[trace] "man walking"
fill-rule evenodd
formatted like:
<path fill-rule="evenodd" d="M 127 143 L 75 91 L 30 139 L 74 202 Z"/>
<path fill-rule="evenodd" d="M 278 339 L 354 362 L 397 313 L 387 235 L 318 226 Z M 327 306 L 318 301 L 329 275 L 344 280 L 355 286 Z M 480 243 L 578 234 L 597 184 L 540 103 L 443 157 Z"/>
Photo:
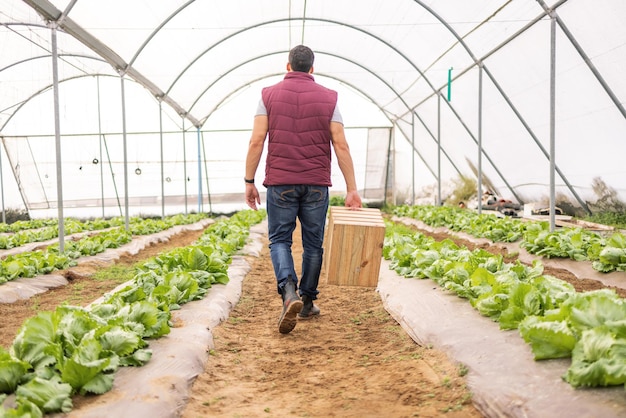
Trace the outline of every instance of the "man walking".
<path fill-rule="evenodd" d="M 343 122 L 337 107 L 337 93 L 316 83 L 313 76 L 314 52 L 309 48 L 300 44 L 290 51 L 286 75 L 282 81 L 263 90 L 255 118 L 246 161 L 245 185 L 246 204 L 255 211 L 260 203 L 259 193 L 254 183 L 255 174 L 262 154 L 266 137 L 268 137 L 268 148 L 264 184 L 267 189 L 268 232 L 270 244 L 270 254 L 277 282 L 277 289 L 283 300 L 283 306 L 279 321 L 279 332 L 286 334 L 295 329 L 297 318 L 307 319 L 320 313 L 319 308 L 313 303 L 319 293 L 317 289 L 322 265 L 324 230 L 329 201 L 328 189 L 331 185 L 331 143 L 346 183 L 347 193 L 345 200 L 346 206 L 359 209 L 362 205 L 356 186 L 353 162 L 343 128 Z M 300 220 L 303 249 L 301 278 L 299 284 L 291 251 L 293 232 L 296 226 L 296 219 Z"/>

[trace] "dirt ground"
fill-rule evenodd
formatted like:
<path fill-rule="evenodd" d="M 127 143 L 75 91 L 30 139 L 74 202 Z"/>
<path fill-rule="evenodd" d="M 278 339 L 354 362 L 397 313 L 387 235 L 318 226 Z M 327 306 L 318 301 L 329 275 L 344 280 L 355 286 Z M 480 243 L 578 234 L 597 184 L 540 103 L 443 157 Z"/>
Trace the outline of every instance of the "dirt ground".
<path fill-rule="evenodd" d="M 474 408 L 464 378 L 468 370 L 461 364 L 452 364 L 444 354 L 431 347 L 422 347 L 413 342 L 385 310 L 375 289 L 326 285 L 323 275 L 320 286 L 320 299 L 316 302 L 323 312 L 319 317 L 299 322 L 294 331 L 286 335 L 278 334 L 277 321 L 281 307 L 280 298 L 277 293 L 266 241 L 260 258 L 248 257 L 253 268 L 244 281 L 241 299 L 227 321 L 213 330 L 215 344 L 205 370 L 194 383 L 191 398 L 182 416 L 188 418 L 213 416 L 232 417 L 381 417 L 481 417 L 480 413 Z M 50 310 L 63 303 L 86 305 L 120 283 L 116 282 L 96 282 L 88 277 L 99 265 L 83 266 L 66 271 L 70 284 L 25 301 L 9 304 L 0 304 L 0 345 L 8 349 L 24 320 L 41 310 Z M 166 242 L 153 245 L 134 256 L 123 256 L 117 263 L 132 264 L 172 248 L 187 245 L 195 241 L 202 231 L 189 231 L 173 237 Z M 545 272 L 576 284 L 580 291 L 604 287 L 599 282 L 577 279 L 566 270 L 555 270 Z M 297 267 L 300 262 L 299 238 L 294 241 L 294 256 Z M 81 399 L 74 399 L 75 409 L 80 408 Z M 496 247 L 489 247 L 489 251 L 500 252 Z M 471 248 L 471 243 L 461 243 Z"/>
<path fill-rule="evenodd" d="M 193 387 L 191 398 L 183 414 L 183 418 L 195 418 L 211 416 L 230 417 L 440 417 L 481 417 L 471 404 L 471 395 L 465 386 L 463 367 L 449 362 L 443 354 L 429 347 L 421 347 L 414 343 L 384 309 L 380 297 L 373 288 L 326 285 L 323 276 L 317 303 L 321 310 L 320 316 L 309 320 L 300 320 L 291 334 L 283 335 L 278 332 L 277 322 L 281 307 L 268 250 L 267 245 L 243 283 L 243 295 L 228 321 L 213 330 L 216 347 L 209 360 L 204 374 L 199 376 Z M 301 263 L 299 236 L 295 237 L 293 251 L 297 267 Z"/>

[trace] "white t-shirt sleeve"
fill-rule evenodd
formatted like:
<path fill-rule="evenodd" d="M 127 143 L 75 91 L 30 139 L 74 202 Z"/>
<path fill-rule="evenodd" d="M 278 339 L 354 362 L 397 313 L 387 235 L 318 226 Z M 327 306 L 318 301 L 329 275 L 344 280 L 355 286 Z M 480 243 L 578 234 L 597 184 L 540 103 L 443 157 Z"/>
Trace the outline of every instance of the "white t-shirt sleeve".
<path fill-rule="evenodd" d="M 263 115 L 267 115 L 267 110 L 262 98 L 261 98 L 258 103 L 256 112 L 255 116 Z M 342 116 L 337 105 L 336 104 L 331 120 L 333 122 L 337 122 L 343 124 L 343 121 Z"/>
<path fill-rule="evenodd" d="M 267 110 L 264 103 L 262 98 L 260 98 L 258 103 L 256 112 L 255 116 L 262 115 L 267 115 Z"/>
<path fill-rule="evenodd" d="M 331 122 L 337 122 L 342 124 L 343 126 L 343 121 L 341 113 L 340 113 L 338 105 L 336 105 L 334 111 L 333 115 L 331 119 Z"/>

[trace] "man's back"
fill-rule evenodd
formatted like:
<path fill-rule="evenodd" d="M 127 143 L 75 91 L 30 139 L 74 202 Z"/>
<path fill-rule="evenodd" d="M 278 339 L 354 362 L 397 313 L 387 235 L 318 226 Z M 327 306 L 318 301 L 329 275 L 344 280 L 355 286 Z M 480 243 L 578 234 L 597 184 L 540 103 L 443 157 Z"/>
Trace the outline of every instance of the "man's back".
<path fill-rule="evenodd" d="M 262 99 L 267 111 L 269 132 L 268 155 L 264 185 L 299 184 L 330 186 L 331 150 L 330 124 L 337 103 L 337 93 L 316 83 L 312 75 L 302 72 L 289 72 L 281 82 L 262 91 Z"/>

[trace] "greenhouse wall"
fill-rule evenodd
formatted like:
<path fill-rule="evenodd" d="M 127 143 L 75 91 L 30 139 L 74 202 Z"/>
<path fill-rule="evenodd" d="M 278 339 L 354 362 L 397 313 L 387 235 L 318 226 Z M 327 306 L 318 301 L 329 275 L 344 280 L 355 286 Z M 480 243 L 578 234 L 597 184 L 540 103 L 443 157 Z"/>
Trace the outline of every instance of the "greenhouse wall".
<path fill-rule="evenodd" d="M 237 3 L 185 1 L 160 2 L 115 0 L 97 5 L 91 2 L 54 0 L 0 0 L 0 87 L 0 137 L 3 141 L 2 168 L 3 207 L 21 207 L 40 214 L 54 209 L 60 199 L 69 208 L 105 206 L 116 212 L 127 203 L 136 211 L 165 211 L 164 205 L 211 212 L 216 202 L 242 206 L 244 158 L 261 89 L 280 80 L 285 72 L 288 51 L 297 44 L 307 44 L 316 52 L 315 80 L 339 92 L 339 103 L 354 158 L 360 194 L 375 201 L 388 197 L 410 203 L 423 196 L 438 204 L 449 195 L 448 185 L 462 178 L 480 179 L 476 197 L 488 187 L 503 198 L 519 203 L 565 199 L 588 213 L 608 192 L 617 202 L 626 201 L 626 187 L 622 155 L 626 153 L 625 65 L 626 50 L 625 3 L 608 0 L 432 1 L 409 0 L 354 2 L 245 0 Z M 332 193 L 341 194 L 345 189 L 340 171 L 334 165 Z"/>

